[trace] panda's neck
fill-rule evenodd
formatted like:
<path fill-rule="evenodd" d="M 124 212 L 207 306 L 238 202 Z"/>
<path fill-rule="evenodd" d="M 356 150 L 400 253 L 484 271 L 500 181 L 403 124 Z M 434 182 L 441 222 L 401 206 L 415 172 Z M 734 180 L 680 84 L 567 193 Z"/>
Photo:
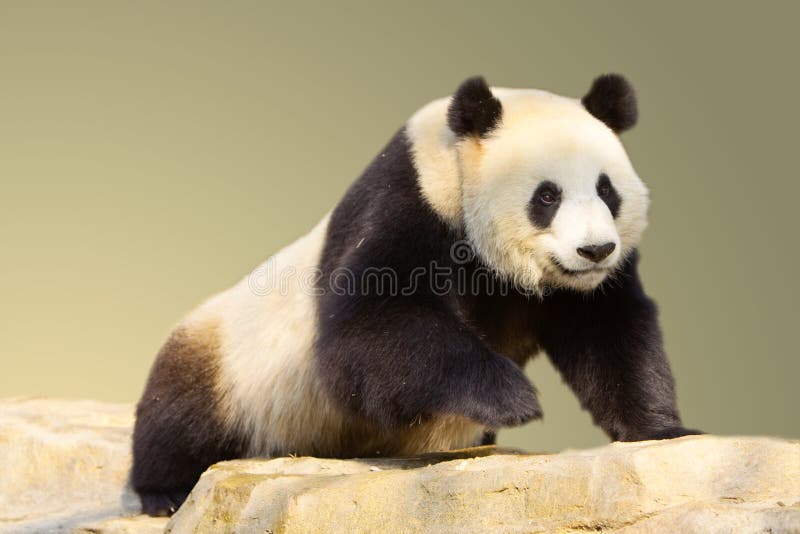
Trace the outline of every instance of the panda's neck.
<path fill-rule="evenodd" d="M 424 199 L 443 220 L 454 228 L 459 229 L 463 227 L 462 197 L 456 138 L 447 125 L 447 110 L 450 98 L 443 98 L 430 103 L 422 108 L 411 117 L 406 126 L 406 134 L 409 140 L 412 158 L 417 174 L 417 180 Z"/>

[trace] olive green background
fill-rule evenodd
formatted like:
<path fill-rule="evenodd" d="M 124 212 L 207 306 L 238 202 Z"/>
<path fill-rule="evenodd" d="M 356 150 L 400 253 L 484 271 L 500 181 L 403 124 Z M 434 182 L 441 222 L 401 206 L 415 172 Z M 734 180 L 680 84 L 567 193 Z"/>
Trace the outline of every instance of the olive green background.
<path fill-rule="evenodd" d="M 623 138 L 636 168 L 652 191 L 651 224 L 642 246 L 644 283 L 659 304 L 685 424 L 719 434 L 774 434 L 800 438 L 798 406 L 798 194 L 798 9 L 786 4 L 583 2 L 394 2 L 380 6 L 370 3 L 166 2 L 0 1 L 0 374 L 0 396 L 41 395 L 132 402 L 139 397 L 152 358 L 174 322 L 201 299 L 232 284 L 262 260 L 309 229 L 327 211 L 405 119 L 422 104 L 451 92 L 465 77 L 481 72 L 495 85 L 540 88 L 580 97 L 598 73 L 623 72 L 639 91 L 641 123 Z M 542 356 L 529 367 L 546 413 L 544 421 L 501 433 L 501 443 L 540 451 L 602 444 L 606 440 Z"/>

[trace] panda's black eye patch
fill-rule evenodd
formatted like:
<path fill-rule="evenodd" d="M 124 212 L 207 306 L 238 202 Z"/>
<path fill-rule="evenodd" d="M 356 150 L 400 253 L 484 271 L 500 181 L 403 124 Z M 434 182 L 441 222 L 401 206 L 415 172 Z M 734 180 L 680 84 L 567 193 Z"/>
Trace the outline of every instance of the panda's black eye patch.
<path fill-rule="evenodd" d="M 616 218 L 618 214 L 621 203 L 621 199 L 619 195 L 607 175 L 603 173 L 598 179 L 596 187 L 597 193 L 598 195 L 608 207 L 613 217 Z"/>
<path fill-rule="evenodd" d="M 528 213 L 531 221 L 539 228 L 547 228 L 552 221 L 557 211 L 561 201 L 561 190 L 557 185 L 549 181 L 543 181 L 536 189 L 529 203 Z"/>

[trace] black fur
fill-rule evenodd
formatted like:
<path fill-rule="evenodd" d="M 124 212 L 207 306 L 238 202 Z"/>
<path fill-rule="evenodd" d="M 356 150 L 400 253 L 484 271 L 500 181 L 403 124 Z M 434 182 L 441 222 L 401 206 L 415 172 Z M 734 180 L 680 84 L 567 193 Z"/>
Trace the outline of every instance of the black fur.
<path fill-rule="evenodd" d="M 215 390 L 217 355 L 214 348 L 197 341 L 191 332 L 177 330 L 167 341 L 157 357 L 142 397 L 137 407 L 133 439 L 133 465 L 131 473 L 131 483 L 141 499 L 143 513 L 155 516 L 171 515 L 179 508 L 204 470 L 212 464 L 222 460 L 241 457 L 244 453 L 244 442 L 225 432 L 218 413 Z"/>
<path fill-rule="evenodd" d="M 588 93 L 583 97 L 582 102 L 584 106 L 590 113 L 617 133 L 621 133 L 633 127 L 638 119 L 637 99 L 633 88 L 625 78 L 618 74 L 605 74 L 595 79 Z"/>
<path fill-rule="evenodd" d="M 613 439 L 630 440 L 684 433 L 676 408 L 672 378 L 663 350 L 653 304 L 642 292 L 633 256 L 616 278 L 591 295 L 559 291 L 543 299 L 527 298 L 488 273 L 481 284 L 465 292 L 455 291 L 455 280 L 449 291 L 437 292 L 432 268 L 420 277 L 412 273 L 432 264 L 449 269 L 447 277 L 470 276 L 485 268 L 475 259 L 455 261 L 451 250 L 465 237 L 442 222 L 420 196 L 405 134 L 400 132 L 366 170 L 333 212 L 320 265 L 319 332 L 316 344 L 316 364 L 330 392 L 346 409 L 391 428 L 443 414 L 463 415 L 484 424 L 489 429 L 519 424 L 541 416 L 535 392 L 519 367 L 542 345 L 596 421 Z M 390 295 L 371 285 L 366 291 L 340 295 L 330 289 L 331 274 L 345 269 L 357 279 L 370 267 L 390 268 L 399 275 L 400 287 L 416 279 L 415 291 Z"/>
<path fill-rule="evenodd" d="M 448 124 L 451 130 L 458 136 L 476 135 L 483 138 L 498 125 L 502 115 L 502 106 L 499 100 L 493 95 L 484 78 L 476 75 L 464 81 L 453 96 L 448 112 Z"/>
<path fill-rule="evenodd" d="M 676 406 L 673 379 L 664 350 L 654 302 L 644 292 L 637 271 L 638 255 L 634 253 L 628 257 L 615 277 L 591 294 L 562 291 L 554 293 L 541 302 L 539 314 L 539 337 L 542 347 L 578 397 L 583 407 L 591 413 L 595 421 L 613 440 L 628 441 L 674 437 L 699 432 L 683 428 Z"/>
<path fill-rule="evenodd" d="M 528 214 L 531 221 L 539 228 L 544 229 L 550 225 L 561 203 L 561 190 L 557 185 L 549 181 L 543 181 L 536 189 L 529 203 Z M 556 200 L 549 204 L 545 203 L 541 196 L 546 193 L 550 195 Z"/>
<path fill-rule="evenodd" d="M 428 269 L 423 277 L 415 277 L 414 270 L 435 263 L 441 270 L 460 268 L 451 257 L 451 247 L 464 236 L 452 231 L 421 199 L 405 133 L 399 132 L 353 186 L 333 212 L 320 265 L 322 295 L 319 300 L 319 330 L 316 346 L 316 362 L 333 395 L 348 409 L 391 427 L 437 415 L 452 414 L 467 416 L 492 428 L 521 424 L 542 415 L 534 391 L 518 364 L 491 349 L 461 314 L 464 306 L 455 294 L 436 295 L 433 269 Z M 392 268 L 404 288 L 415 282 L 417 288 L 410 294 L 388 295 L 371 287 L 351 295 L 338 295 L 331 291 L 328 282 L 335 270 L 346 269 L 359 281 L 367 268 Z"/>
<path fill-rule="evenodd" d="M 622 200 L 609 178 L 606 174 L 601 174 L 598 180 L 596 188 L 599 196 L 608 207 L 613 217 L 616 218 L 619 212 Z"/>

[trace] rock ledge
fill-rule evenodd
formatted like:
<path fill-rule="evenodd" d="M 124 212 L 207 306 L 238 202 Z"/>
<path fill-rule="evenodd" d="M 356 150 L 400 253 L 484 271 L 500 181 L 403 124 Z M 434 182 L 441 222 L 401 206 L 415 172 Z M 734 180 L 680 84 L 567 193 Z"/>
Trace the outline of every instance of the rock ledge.
<path fill-rule="evenodd" d="M 544 455 L 523 454 L 487 447 L 401 459 L 338 460 L 309 458 L 280 458 L 272 460 L 237 460 L 214 465 L 204 474 L 185 504 L 171 520 L 138 516 L 138 501 L 126 486 L 129 465 L 132 406 L 42 399 L 12 399 L 0 403 L 0 532 L 93 532 L 97 533 L 204 532 L 373 532 L 377 531 L 430 532 L 691 532 L 800 532 L 800 442 L 772 438 L 693 436 L 663 442 L 616 443 L 596 449 Z"/>

